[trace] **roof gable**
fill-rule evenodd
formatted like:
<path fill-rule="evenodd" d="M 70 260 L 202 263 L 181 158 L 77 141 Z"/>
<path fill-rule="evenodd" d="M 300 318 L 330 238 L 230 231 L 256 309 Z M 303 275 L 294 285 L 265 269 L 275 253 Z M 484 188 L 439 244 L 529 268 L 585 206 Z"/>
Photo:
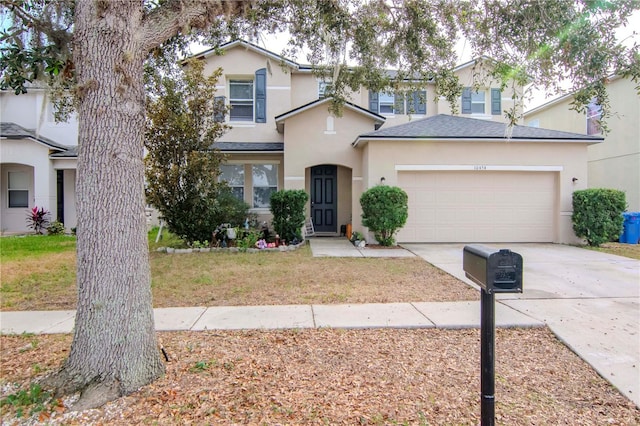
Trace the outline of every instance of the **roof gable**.
<path fill-rule="evenodd" d="M 296 116 L 321 105 L 326 104 L 332 100 L 331 96 L 323 99 L 319 99 L 306 104 L 279 115 L 275 117 L 276 125 L 279 133 L 283 133 L 284 129 L 284 122 L 289 118 Z M 375 124 L 375 128 L 378 129 L 386 121 L 385 117 L 368 110 L 350 102 L 344 102 L 344 108 L 365 116 L 373 120 Z"/>
<path fill-rule="evenodd" d="M 440 114 L 438 115 L 375 131 L 360 135 L 352 145 L 356 146 L 361 141 L 385 139 L 419 139 L 423 140 L 434 139 L 444 140 L 455 139 L 465 140 L 536 141 L 540 142 L 549 141 L 583 142 L 592 143 L 602 142 L 603 137 L 586 135 L 525 126 L 516 125 L 510 128 L 507 124 L 484 120 Z"/>
<path fill-rule="evenodd" d="M 238 47 L 242 47 L 266 57 L 279 61 L 296 70 L 300 68 L 300 65 L 296 62 L 249 42 L 239 39 L 237 39 L 214 48 L 212 48 L 192 56 L 192 58 L 203 59 L 217 55 L 219 51 L 226 51 Z"/>
<path fill-rule="evenodd" d="M 26 129 L 12 122 L 0 122 L 0 137 L 8 139 L 28 139 L 46 146 L 55 152 L 51 156 L 62 157 L 77 157 L 77 148 L 70 146 L 60 144 L 44 137 L 38 136 L 32 131 Z"/>

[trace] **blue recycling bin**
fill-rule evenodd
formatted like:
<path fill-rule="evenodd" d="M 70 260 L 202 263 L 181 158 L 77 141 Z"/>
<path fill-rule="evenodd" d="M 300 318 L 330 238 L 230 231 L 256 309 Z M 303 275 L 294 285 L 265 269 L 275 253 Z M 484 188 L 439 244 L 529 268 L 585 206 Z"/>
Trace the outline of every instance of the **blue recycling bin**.
<path fill-rule="evenodd" d="M 623 232 L 620 236 L 619 240 L 621 243 L 634 244 L 638 244 L 640 239 L 640 212 L 624 212 L 623 215 L 624 220 L 623 225 Z"/>

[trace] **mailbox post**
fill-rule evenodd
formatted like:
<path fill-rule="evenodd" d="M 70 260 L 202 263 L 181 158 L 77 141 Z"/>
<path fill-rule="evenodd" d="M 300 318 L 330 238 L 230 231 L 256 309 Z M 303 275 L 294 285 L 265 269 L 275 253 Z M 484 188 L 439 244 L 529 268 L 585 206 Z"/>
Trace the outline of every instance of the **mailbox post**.
<path fill-rule="evenodd" d="M 481 245 L 466 245 L 463 250 L 463 267 L 466 276 L 481 287 L 481 426 L 493 426 L 495 422 L 495 301 L 495 293 L 522 293 L 522 271 L 523 267 L 522 256 L 507 249 L 502 249 L 497 251 Z"/>

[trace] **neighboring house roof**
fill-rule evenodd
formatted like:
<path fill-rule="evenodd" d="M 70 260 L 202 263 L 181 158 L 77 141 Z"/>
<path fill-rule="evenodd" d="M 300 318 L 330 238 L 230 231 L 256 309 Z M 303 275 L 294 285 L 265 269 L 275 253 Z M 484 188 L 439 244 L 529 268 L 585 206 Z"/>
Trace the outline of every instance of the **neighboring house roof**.
<path fill-rule="evenodd" d="M 212 147 L 223 152 L 244 153 L 254 152 L 267 153 L 280 153 L 284 152 L 284 143 L 280 142 L 215 142 Z"/>
<path fill-rule="evenodd" d="M 327 103 L 331 101 L 331 97 L 327 97 L 327 98 L 315 100 L 306 104 L 279 115 L 275 117 L 277 129 L 279 133 L 284 133 L 284 124 L 285 120 L 302 113 L 308 110 Z M 350 102 L 344 102 L 344 108 L 345 108 L 368 117 L 372 119 L 375 123 L 375 128 L 378 129 L 387 119 L 383 116 L 375 113 Z"/>
<path fill-rule="evenodd" d="M 424 139 L 451 140 L 488 140 L 517 141 L 521 140 L 545 142 L 559 141 L 568 142 L 583 142 L 594 143 L 601 142 L 605 139 L 600 136 L 594 136 L 516 125 L 510 128 L 506 123 L 501 123 L 485 120 L 441 114 L 430 117 L 360 135 L 352 144 L 356 147 L 360 142 L 369 140 Z"/>
<path fill-rule="evenodd" d="M 577 91 L 575 91 L 562 95 L 561 95 L 533 108 L 529 110 L 524 112 L 523 115 L 525 118 L 529 115 L 549 108 L 565 100 L 573 98 Z M 608 77 L 608 82 L 613 82 L 623 77 L 617 75 L 612 75 Z"/>
<path fill-rule="evenodd" d="M 47 146 L 52 150 L 57 152 L 51 154 L 52 157 L 77 157 L 77 147 L 73 146 L 63 145 L 41 136 L 36 135 L 35 132 L 26 129 L 12 122 L 0 122 L 0 138 L 13 139 L 29 139 Z"/>

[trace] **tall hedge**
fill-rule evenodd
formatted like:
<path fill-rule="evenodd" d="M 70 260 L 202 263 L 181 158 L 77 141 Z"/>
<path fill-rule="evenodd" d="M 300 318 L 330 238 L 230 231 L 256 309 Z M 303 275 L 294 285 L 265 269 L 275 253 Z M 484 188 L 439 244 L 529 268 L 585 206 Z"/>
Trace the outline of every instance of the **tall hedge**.
<path fill-rule="evenodd" d="M 573 192 L 573 210 L 572 219 L 574 232 L 578 237 L 586 239 L 587 243 L 591 246 L 598 246 L 603 243 L 618 239 L 623 230 L 623 218 L 622 213 L 626 207 L 626 202 L 625 193 L 621 191 L 612 189 L 586 189 Z"/>
<path fill-rule="evenodd" d="M 288 241 L 292 241 L 295 239 L 302 240 L 301 230 L 305 222 L 305 205 L 309 198 L 308 194 L 303 190 L 281 190 L 271 194 L 270 201 L 270 209 L 273 216 L 273 226 L 276 233 L 282 238 Z"/>
<path fill-rule="evenodd" d="M 360 203 L 363 211 L 362 216 L 363 225 L 370 229 L 379 243 L 384 246 L 390 246 L 395 243 L 394 234 L 405 225 L 408 217 L 408 196 L 401 188 L 393 186 L 380 185 L 371 188 L 363 193 L 360 199 Z"/>

